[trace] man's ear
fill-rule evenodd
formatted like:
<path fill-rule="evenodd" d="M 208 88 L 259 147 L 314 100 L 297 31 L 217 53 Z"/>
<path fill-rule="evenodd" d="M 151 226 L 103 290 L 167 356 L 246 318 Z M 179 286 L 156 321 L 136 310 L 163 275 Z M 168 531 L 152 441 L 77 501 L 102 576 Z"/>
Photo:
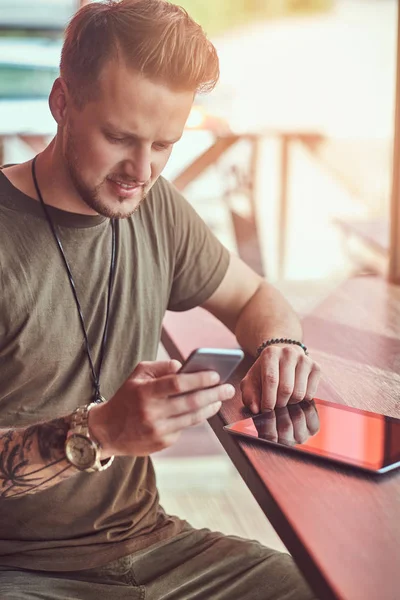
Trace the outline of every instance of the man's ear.
<path fill-rule="evenodd" d="M 65 80 L 61 77 L 58 77 L 54 82 L 49 97 L 49 106 L 52 114 L 59 127 L 63 127 L 65 123 L 69 106 L 71 104 L 71 100 Z"/>

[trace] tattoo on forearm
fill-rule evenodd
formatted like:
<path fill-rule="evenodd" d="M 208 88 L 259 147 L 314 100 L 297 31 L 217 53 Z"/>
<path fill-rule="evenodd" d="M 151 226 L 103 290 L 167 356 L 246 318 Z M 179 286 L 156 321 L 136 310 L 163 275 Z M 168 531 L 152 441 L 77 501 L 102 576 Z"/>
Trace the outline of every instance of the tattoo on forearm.
<path fill-rule="evenodd" d="M 44 423 L 33 428 L 33 432 L 25 436 L 27 439 L 33 435 L 37 435 L 39 453 L 44 461 L 50 462 L 57 458 L 64 455 L 64 445 L 68 430 L 69 427 L 67 422 L 63 419 L 58 419 L 48 423 Z"/>
<path fill-rule="evenodd" d="M 7 498 L 32 493 L 40 489 L 44 489 L 50 485 L 62 480 L 67 476 L 66 472 L 70 467 L 65 458 L 64 445 L 69 425 L 68 420 L 62 418 L 50 422 L 31 426 L 24 430 L 8 430 L 0 435 L 0 497 Z"/>

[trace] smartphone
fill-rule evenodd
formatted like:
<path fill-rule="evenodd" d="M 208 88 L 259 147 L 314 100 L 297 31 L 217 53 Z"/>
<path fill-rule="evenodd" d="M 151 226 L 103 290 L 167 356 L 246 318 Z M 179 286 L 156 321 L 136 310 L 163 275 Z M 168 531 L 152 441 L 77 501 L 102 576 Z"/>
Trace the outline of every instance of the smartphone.
<path fill-rule="evenodd" d="M 371 473 L 380 474 L 398 468 L 400 464 L 400 419 L 395 418 L 315 398 L 313 401 L 304 401 L 266 412 L 223 427 L 228 433 L 248 438 L 270 446 L 353 467 Z"/>
<path fill-rule="evenodd" d="M 178 373 L 190 373 L 202 371 L 214 371 L 218 373 L 220 377 L 220 383 L 226 382 L 233 373 L 244 357 L 244 352 L 240 348 L 234 349 L 198 348 L 191 353 L 182 366 Z"/>

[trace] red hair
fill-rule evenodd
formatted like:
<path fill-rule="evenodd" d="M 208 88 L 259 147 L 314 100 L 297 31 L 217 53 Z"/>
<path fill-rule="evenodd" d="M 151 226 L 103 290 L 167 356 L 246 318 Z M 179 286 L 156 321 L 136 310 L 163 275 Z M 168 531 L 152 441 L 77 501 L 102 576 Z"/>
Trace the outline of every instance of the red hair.
<path fill-rule="evenodd" d="M 98 81 L 105 63 L 114 58 L 122 58 L 128 66 L 148 77 L 161 82 L 178 91 L 208 92 L 213 89 L 219 79 L 219 63 L 215 48 L 207 38 L 202 28 L 188 14 L 183 8 L 163 0 L 109 0 L 105 2 L 89 3 L 79 10 L 72 19 L 66 30 L 60 65 L 61 76 L 65 79 L 73 98 L 78 105 L 82 105 L 98 93 Z"/>

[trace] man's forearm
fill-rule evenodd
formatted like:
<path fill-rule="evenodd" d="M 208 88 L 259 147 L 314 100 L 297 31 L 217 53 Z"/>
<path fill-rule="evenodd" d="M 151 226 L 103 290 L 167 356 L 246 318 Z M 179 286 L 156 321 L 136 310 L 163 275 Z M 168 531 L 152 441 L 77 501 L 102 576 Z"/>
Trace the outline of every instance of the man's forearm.
<path fill-rule="evenodd" d="M 0 429 L 0 498 L 12 498 L 35 493 L 52 486 L 68 478 L 76 472 L 65 458 L 64 446 L 70 423 L 70 416 L 48 422 L 17 429 Z"/>
<path fill-rule="evenodd" d="M 255 355 L 258 347 L 263 341 L 273 338 L 291 338 L 301 342 L 302 338 L 302 329 L 300 321 L 298 317 L 290 305 L 280 292 L 266 282 L 261 284 L 256 292 L 242 310 L 237 321 L 235 329 L 235 334 L 241 346 L 250 354 Z"/>

